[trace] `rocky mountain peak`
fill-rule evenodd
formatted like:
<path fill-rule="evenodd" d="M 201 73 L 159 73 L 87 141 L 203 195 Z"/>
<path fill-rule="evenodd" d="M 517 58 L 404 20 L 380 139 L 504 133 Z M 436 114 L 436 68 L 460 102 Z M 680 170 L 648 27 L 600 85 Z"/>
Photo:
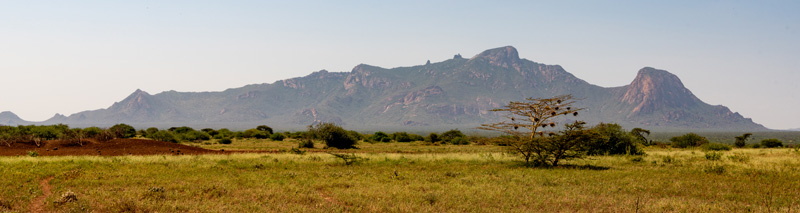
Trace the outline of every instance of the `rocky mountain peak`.
<path fill-rule="evenodd" d="M 4 112 L 0 112 L 0 125 L 18 125 L 26 123 L 26 122 L 19 117 L 14 113 L 9 111 L 2 111 Z"/>
<path fill-rule="evenodd" d="M 482 59 L 487 60 L 490 64 L 506 68 L 513 68 L 518 70 L 521 64 L 521 60 L 516 49 L 511 46 L 502 47 L 486 50 L 470 59 L 471 60 L 477 60 Z"/>
<path fill-rule="evenodd" d="M 649 113 L 664 108 L 669 107 L 676 108 L 693 106 L 702 102 L 685 87 L 677 76 L 664 70 L 660 70 L 650 67 L 646 67 L 639 70 L 637 76 L 627 88 L 621 99 L 621 101 L 635 106 L 630 115 L 641 113 Z"/>
<path fill-rule="evenodd" d="M 113 104 L 109 109 L 119 110 L 123 112 L 137 112 L 135 111 L 150 109 L 152 104 L 152 95 L 144 91 L 137 89 L 137 90 L 120 102 Z"/>

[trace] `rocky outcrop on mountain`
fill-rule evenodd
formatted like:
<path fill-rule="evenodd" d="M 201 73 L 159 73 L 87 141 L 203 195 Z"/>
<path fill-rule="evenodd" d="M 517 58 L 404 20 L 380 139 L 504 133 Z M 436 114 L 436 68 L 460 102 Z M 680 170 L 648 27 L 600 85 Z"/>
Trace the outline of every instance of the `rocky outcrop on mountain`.
<path fill-rule="evenodd" d="M 673 108 L 690 108 L 702 103 L 699 99 L 694 96 L 688 89 L 686 89 L 678 77 L 666 71 L 647 67 L 640 70 L 637 76 L 631 84 L 626 87 L 626 91 L 622 97 L 622 101 L 635 107 L 628 113 L 628 117 L 644 114 L 652 113 L 660 109 Z"/>
<path fill-rule="evenodd" d="M 112 125 L 118 123 L 126 123 L 141 127 L 155 126 L 159 127 L 182 126 L 244 128 L 265 124 L 278 128 L 303 128 L 308 125 L 321 122 L 335 122 L 351 129 L 369 130 L 384 129 L 430 131 L 456 128 L 469 129 L 484 123 L 499 121 L 502 117 L 491 110 L 502 106 L 510 101 L 519 101 L 529 97 L 550 97 L 563 94 L 571 94 L 578 99 L 578 107 L 586 108 L 579 118 L 591 123 L 614 122 L 630 128 L 639 127 L 654 129 L 700 129 L 734 131 L 739 130 L 753 131 L 767 129 L 722 106 L 711 106 L 698 99 L 683 85 L 678 77 L 666 71 L 647 67 L 640 70 L 631 84 L 623 87 L 605 88 L 594 85 L 576 77 L 558 65 L 547 65 L 520 58 L 515 47 L 508 46 L 487 50 L 466 60 L 459 53 L 449 60 L 421 65 L 388 69 L 364 64 L 357 65 L 349 72 L 331 72 L 323 70 L 301 77 L 283 80 L 270 84 L 257 84 L 215 92 L 200 93 L 167 91 L 154 95 L 138 90 L 123 100 L 106 109 L 82 112 L 65 117 L 57 116 L 49 121 L 78 125 Z M 0 113 L 0 123 L 9 116 Z"/>

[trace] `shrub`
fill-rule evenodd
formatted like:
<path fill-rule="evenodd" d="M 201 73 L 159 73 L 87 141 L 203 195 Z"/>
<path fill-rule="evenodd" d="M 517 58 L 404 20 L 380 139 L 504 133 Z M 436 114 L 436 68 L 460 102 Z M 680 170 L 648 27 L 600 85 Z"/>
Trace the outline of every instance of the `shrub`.
<path fill-rule="evenodd" d="M 343 149 L 355 148 L 356 141 L 346 130 L 339 126 L 333 123 L 320 123 L 313 126 L 309 126 L 309 132 L 313 138 L 321 140 L 325 142 L 328 147 L 332 147 L 336 148 Z"/>
<path fill-rule="evenodd" d="M 680 148 L 695 147 L 709 142 L 707 138 L 701 136 L 694 133 L 690 133 L 683 135 L 670 138 L 673 147 Z"/>
<path fill-rule="evenodd" d="M 732 161 L 743 163 L 747 163 L 750 161 L 751 157 L 743 153 L 733 153 L 733 154 L 728 156 L 728 160 L 729 159 Z"/>
<path fill-rule="evenodd" d="M 290 153 L 302 155 L 306 153 L 307 152 L 298 148 L 291 148 L 289 151 Z"/>
<path fill-rule="evenodd" d="M 632 134 L 626 131 L 618 124 L 608 123 L 610 124 L 600 123 L 590 129 L 590 131 L 597 133 L 593 139 L 593 142 L 589 144 L 587 154 L 592 155 L 602 155 L 606 154 L 615 155 L 625 154 L 638 155 L 644 154 L 643 150 L 637 146 L 636 140 Z"/>
<path fill-rule="evenodd" d="M 464 137 L 458 137 L 451 140 L 450 143 L 456 145 L 465 145 L 469 144 L 469 141 Z"/>
<path fill-rule="evenodd" d="M 768 148 L 783 147 L 783 143 L 781 140 L 772 138 L 773 139 L 765 139 L 761 141 L 761 145 L 764 147 Z"/>
<path fill-rule="evenodd" d="M 265 132 L 271 135 L 272 134 L 274 133 L 272 128 L 268 126 L 264 125 L 260 125 L 256 127 L 257 130 Z"/>
<path fill-rule="evenodd" d="M 39 153 L 35 151 L 27 151 L 27 155 L 31 157 L 35 157 L 39 156 Z"/>
<path fill-rule="evenodd" d="M 386 133 L 382 132 L 378 131 L 380 132 L 376 132 L 369 138 L 373 141 L 380 142 L 387 142 L 391 141 L 391 139 Z"/>
<path fill-rule="evenodd" d="M 338 158 L 344 161 L 345 165 L 351 165 L 355 163 L 359 163 L 368 160 L 367 158 L 356 156 L 357 155 L 350 153 L 351 154 L 346 154 L 328 153 L 330 154 L 337 158 Z"/>
<path fill-rule="evenodd" d="M 411 142 L 411 138 L 408 133 L 404 132 L 397 132 L 393 134 L 394 140 L 397 142 Z"/>
<path fill-rule="evenodd" d="M 446 143 L 450 143 L 450 141 L 456 138 L 461 137 L 466 137 L 460 130 L 456 129 L 451 129 L 453 130 L 450 130 L 441 134 L 439 138 Z"/>
<path fill-rule="evenodd" d="M 277 141 L 282 141 L 286 138 L 285 137 L 283 134 L 279 133 L 275 133 L 270 136 L 271 141 L 272 140 Z"/>
<path fill-rule="evenodd" d="M 229 138 L 223 138 L 218 141 L 221 144 L 231 144 L 232 142 L 233 141 Z"/>
<path fill-rule="evenodd" d="M 700 147 L 704 150 L 711 151 L 727 151 L 731 150 L 731 146 L 725 144 L 715 143 L 706 143 L 708 144 L 704 144 Z"/>
<path fill-rule="evenodd" d="M 723 154 L 718 152 L 707 152 L 705 155 L 705 159 L 713 161 L 720 160 Z"/>
<path fill-rule="evenodd" d="M 298 145 L 299 148 L 314 148 L 314 144 L 311 140 L 303 139 L 305 140 L 301 140 Z"/>
<path fill-rule="evenodd" d="M 440 141 L 440 140 L 439 136 L 435 133 L 430 133 L 425 139 L 425 141 L 433 143 L 435 143 L 439 141 Z"/>
<path fill-rule="evenodd" d="M 168 142 L 177 143 L 178 141 L 173 132 L 168 131 L 164 130 L 161 130 L 157 132 L 150 135 L 149 136 L 148 138 L 150 138 L 154 140 Z"/>
<path fill-rule="evenodd" d="M 724 173 L 725 171 L 725 169 L 723 165 L 710 165 L 712 166 L 708 166 L 703 170 L 707 173 L 720 175 Z"/>
<path fill-rule="evenodd" d="M 117 124 L 113 126 L 109 129 L 115 138 L 131 138 L 136 136 L 136 131 L 132 126 L 122 123 L 121 124 Z"/>
<path fill-rule="evenodd" d="M 265 139 L 270 138 L 270 136 L 268 132 L 264 131 L 259 131 L 252 135 L 253 138 L 260 139 Z"/>

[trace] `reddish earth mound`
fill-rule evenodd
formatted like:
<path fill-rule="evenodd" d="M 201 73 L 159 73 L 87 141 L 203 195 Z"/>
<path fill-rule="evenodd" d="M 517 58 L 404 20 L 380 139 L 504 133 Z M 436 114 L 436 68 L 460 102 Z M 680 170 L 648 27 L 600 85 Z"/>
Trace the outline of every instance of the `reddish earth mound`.
<path fill-rule="evenodd" d="M 27 155 L 28 151 L 35 151 L 41 156 L 63 156 L 86 155 L 108 156 L 131 155 L 180 155 L 187 154 L 191 155 L 202 154 L 217 154 L 228 153 L 222 151 L 212 150 L 172 143 L 159 141 L 140 139 L 116 139 L 104 142 L 99 142 L 92 140 L 85 142 L 82 146 L 74 142 L 62 141 L 45 141 L 38 147 L 32 143 L 18 143 L 12 144 L 10 148 L 4 144 L 0 144 L 0 156 L 22 156 Z"/>

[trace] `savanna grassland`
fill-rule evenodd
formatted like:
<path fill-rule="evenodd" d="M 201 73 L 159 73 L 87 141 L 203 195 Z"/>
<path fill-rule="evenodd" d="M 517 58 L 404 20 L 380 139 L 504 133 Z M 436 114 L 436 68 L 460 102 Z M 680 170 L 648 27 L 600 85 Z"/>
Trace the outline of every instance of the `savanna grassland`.
<path fill-rule="evenodd" d="M 299 212 L 381 211 L 396 212 L 550 212 L 554 211 L 605 212 L 661 212 L 665 211 L 710 212 L 798 212 L 800 206 L 800 151 L 788 148 L 772 149 L 737 149 L 719 152 L 706 152 L 699 149 L 682 149 L 647 147 L 645 156 L 595 156 L 570 160 L 558 167 L 534 168 L 522 166 L 519 157 L 505 153 L 501 147 L 486 145 L 426 145 L 422 142 L 361 144 L 353 153 L 364 160 L 350 165 L 328 153 L 340 150 L 313 148 L 303 154 L 283 153 L 258 153 L 215 155 L 164 155 L 104 157 L 96 156 L 0 157 L 0 212 L 27 212 L 43 197 L 43 211 L 62 212 L 260 212 L 266 211 Z M 224 145 L 211 143 L 198 145 L 207 148 L 279 150 L 294 147 L 297 143 L 250 140 Z M 72 202 L 61 202 L 70 198 L 78 198 Z"/>

